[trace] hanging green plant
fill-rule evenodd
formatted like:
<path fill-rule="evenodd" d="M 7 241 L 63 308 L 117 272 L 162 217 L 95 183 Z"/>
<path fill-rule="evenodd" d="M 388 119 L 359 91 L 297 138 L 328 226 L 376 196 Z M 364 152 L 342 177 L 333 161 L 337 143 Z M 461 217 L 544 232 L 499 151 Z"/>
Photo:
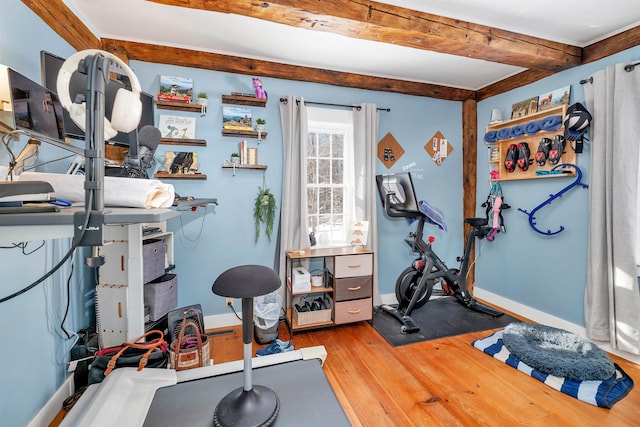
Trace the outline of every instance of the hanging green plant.
<path fill-rule="evenodd" d="M 254 209 L 255 231 L 255 242 L 257 242 L 259 238 L 261 227 L 261 223 L 266 223 L 265 231 L 270 242 L 273 229 L 276 207 L 276 201 L 274 196 L 268 188 L 259 188 L 259 192 L 255 200 Z"/>

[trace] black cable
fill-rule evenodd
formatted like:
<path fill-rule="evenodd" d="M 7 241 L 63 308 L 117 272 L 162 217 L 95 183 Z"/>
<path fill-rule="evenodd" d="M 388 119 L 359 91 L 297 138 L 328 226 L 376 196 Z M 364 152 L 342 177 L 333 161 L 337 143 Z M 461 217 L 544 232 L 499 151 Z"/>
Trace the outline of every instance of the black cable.
<path fill-rule="evenodd" d="M 87 188 L 85 200 L 85 216 L 81 232 L 68 251 L 58 263 L 52 269 L 37 280 L 24 288 L 0 299 L 0 304 L 10 300 L 30 290 L 48 278 L 60 268 L 69 258 L 80 245 L 87 228 L 93 203 L 93 192 Z M 86 93 L 87 98 L 86 105 L 90 106 L 92 112 L 95 111 L 94 105 L 96 101 L 93 88 L 95 88 L 94 76 L 96 73 L 98 61 L 94 55 L 91 65 L 91 73 L 87 72 L 88 76 L 88 83 Z M 89 123 L 85 130 L 85 141 L 90 150 L 95 151 L 95 141 L 93 137 L 94 120 L 87 120 Z M 91 158 L 92 166 L 90 173 L 92 181 L 95 178 L 93 171 L 95 168 L 95 158 Z M 85 117 L 92 117 L 92 114 Z"/>
<path fill-rule="evenodd" d="M 65 313 L 61 322 L 60 327 L 67 337 L 68 340 L 73 336 L 65 329 L 64 324 L 68 315 L 70 306 L 70 293 L 71 295 L 70 288 L 71 280 L 73 275 L 74 267 L 74 263 L 72 258 L 71 265 L 71 269 L 67 281 L 67 287 L 66 292 L 67 290 L 66 299 L 67 303 L 66 304 Z"/>
<path fill-rule="evenodd" d="M 80 243 L 86 231 L 90 216 L 90 210 L 85 205 L 85 216 L 82 229 L 80 234 L 76 241 L 72 245 L 70 249 L 58 263 L 48 272 L 37 280 L 24 288 L 9 295 L 0 299 L 0 303 L 3 303 L 23 294 L 36 286 L 41 283 L 48 278 L 60 268 L 73 253 Z M 90 197 L 91 200 L 91 194 Z"/>
<path fill-rule="evenodd" d="M 242 321 L 242 319 L 238 314 L 233 306 L 233 304 L 229 304 L 228 306 L 230 307 L 237 318 Z"/>
<path fill-rule="evenodd" d="M 29 252 L 26 252 L 27 247 L 29 243 L 30 242 L 26 242 L 14 243 L 10 246 L 0 246 L 0 249 L 14 249 L 18 248 L 21 249 L 23 255 L 27 256 L 32 254 L 36 252 L 44 246 L 45 242 L 44 239 L 41 244 L 36 248 Z"/>
<path fill-rule="evenodd" d="M 27 168 L 25 166 L 24 171 L 32 170 L 44 165 L 48 164 L 67 159 L 71 157 L 75 156 L 75 154 L 72 154 L 67 156 L 61 157 L 31 166 Z"/>

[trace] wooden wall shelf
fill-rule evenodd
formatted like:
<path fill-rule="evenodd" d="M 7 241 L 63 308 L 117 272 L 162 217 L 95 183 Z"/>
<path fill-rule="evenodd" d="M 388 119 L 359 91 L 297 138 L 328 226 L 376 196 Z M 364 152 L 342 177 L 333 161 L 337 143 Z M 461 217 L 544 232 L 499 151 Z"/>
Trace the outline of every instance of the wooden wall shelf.
<path fill-rule="evenodd" d="M 224 164 L 223 163 L 222 168 L 231 169 L 250 169 L 261 170 L 265 170 L 267 169 L 267 165 L 245 165 L 239 164 L 234 166 L 233 164 Z"/>
<path fill-rule="evenodd" d="M 206 140 L 202 139 L 195 139 L 173 138 L 161 138 L 160 144 L 169 145 L 179 145 L 200 146 L 205 147 L 207 144 Z"/>
<path fill-rule="evenodd" d="M 554 178 L 572 176 L 576 175 L 575 169 L 570 173 L 547 175 L 537 175 L 536 170 L 549 171 L 556 165 L 552 165 L 547 161 L 544 166 L 538 166 L 535 160 L 535 155 L 541 138 L 545 137 L 553 140 L 555 135 L 564 135 L 564 128 L 562 125 L 557 131 L 540 131 L 533 135 L 524 134 L 523 136 L 503 140 L 499 140 L 494 143 L 485 143 L 490 147 L 497 149 L 497 160 L 488 160 L 491 168 L 499 172 L 499 178 L 491 181 L 506 181 L 527 179 Z M 505 158 L 509 145 L 521 143 L 519 142 L 527 142 L 530 150 L 530 159 L 534 160 L 526 172 L 517 167 L 514 172 L 507 172 L 504 164 Z M 523 125 L 530 122 L 543 119 L 552 116 L 562 116 L 562 120 L 564 121 L 567 105 L 562 105 L 554 107 L 526 116 L 490 125 L 486 127 L 486 132 L 493 131 L 497 131 L 504 128 L 510 128 L 517 125 Z M 576 164 L 577 160 L 577 155 L 571 145 L 570 141 L 566 141 L 564 152 L 558 164 L 565 163 Z"/>
<path fill-rule="evenodd" d="M 251 106 L 265 107 L 268 99 L 244 96 L 234 95 L 222 95 L 222 103 L 227 104 L 233 104 Z"/>
<path fill-rule="evenodd" d="M 160 109 L 169 110 L 183 111 L 192 112 L 202 112 L 202 105 L 199 104 L 171 101 L 155 100 L 156 107 Z"/>
<path fill-rule="evenodd" d="M 206 180 L 207 176 L 201 173 L 193 174 L 171 174 L 164 172 L 158 172 L 154 174 L 154 178 L 161 179 L 165 179 L 188 180 Z"/>
<path fill-rule="evenodd" d="M 258 132 L 254 131 L 236 130 L 222 129 L 222 136 L 227 136 L 247 138 L 253 138 L 258 139 Z M 267 132 L 261 132 L 261 140 L 265 140 L 267 136 Z"/>

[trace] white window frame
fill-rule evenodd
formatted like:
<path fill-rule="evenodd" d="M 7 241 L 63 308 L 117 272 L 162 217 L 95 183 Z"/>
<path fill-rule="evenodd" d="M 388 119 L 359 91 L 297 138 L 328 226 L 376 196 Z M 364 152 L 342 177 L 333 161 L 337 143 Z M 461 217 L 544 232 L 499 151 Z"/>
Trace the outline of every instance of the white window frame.
<path fill-rule="evenodd" d="M 343 187 L 343 223 L 341 229 L 337 231 L 313 230 L 309 228 L 308 232 L 314 231 L 316 238 L 316 248 L 348 246 L 347 235 L 349 226 L 355 219 L 355 201 L 354 154 L 353 125 L 353 112 L 349 110 L 342 110 L 325 108 L 307 107 L 307 124 L 309 133 L 337 133 L 343 135 L 343 184 L 338 186 Z M 317 185 L 307 183 L 307 188 Z M 308 215 L 316 214 L 308 211 Z"/>

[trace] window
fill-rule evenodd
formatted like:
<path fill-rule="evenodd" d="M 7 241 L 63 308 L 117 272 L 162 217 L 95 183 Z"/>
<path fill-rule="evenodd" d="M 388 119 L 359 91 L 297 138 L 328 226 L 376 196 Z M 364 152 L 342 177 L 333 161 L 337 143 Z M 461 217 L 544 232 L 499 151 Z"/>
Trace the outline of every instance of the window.
<path fill-rule="evenodd" d="M 307 108 L 308 121 L 307 158 L 307 193 L 308 231 L 315 234 L 318 247 L 346 245 L 347 226 L 353 221 L 354 189 L 353 154 L 353 113 L 349 111 L 317 108 Z"/>

